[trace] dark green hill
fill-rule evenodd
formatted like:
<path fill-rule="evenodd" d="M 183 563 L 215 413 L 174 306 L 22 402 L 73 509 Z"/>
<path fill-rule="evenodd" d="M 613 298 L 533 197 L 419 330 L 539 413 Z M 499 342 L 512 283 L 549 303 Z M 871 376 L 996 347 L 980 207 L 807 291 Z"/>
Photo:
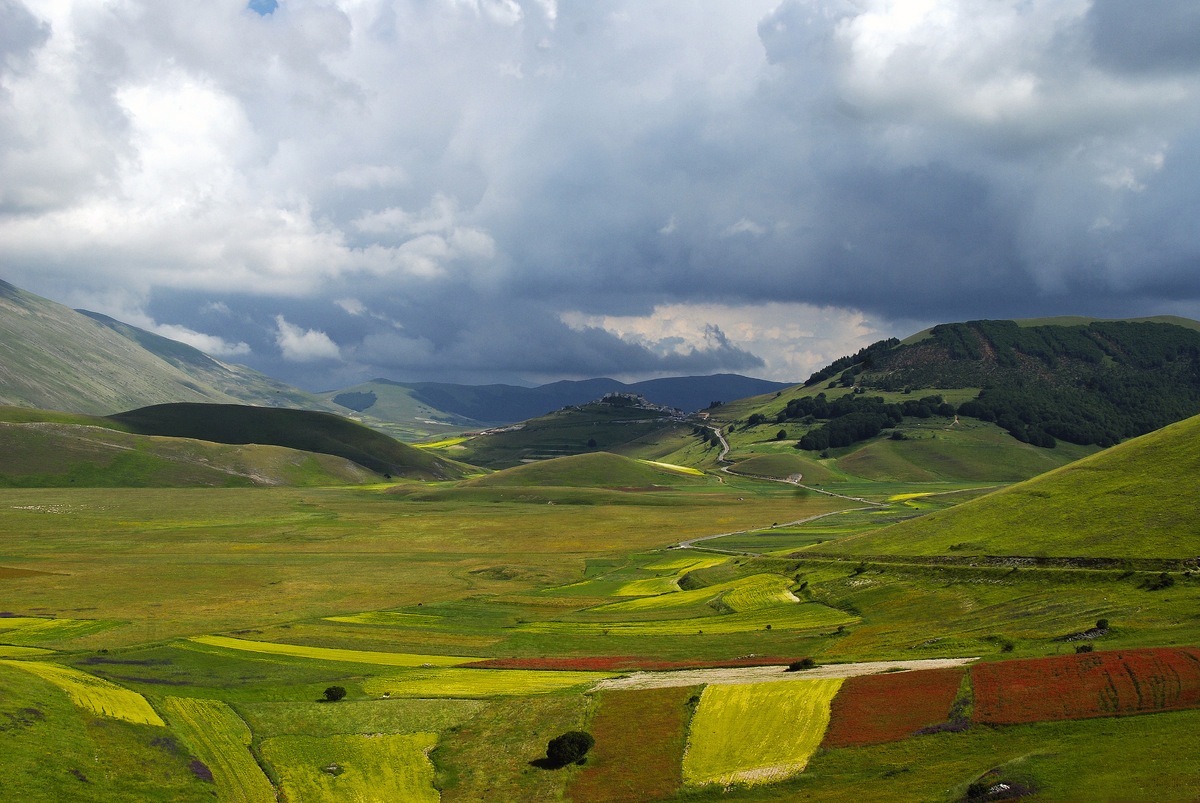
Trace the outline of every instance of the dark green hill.
<path fill-rule="evenodd" d="M 1193 417 L 971 502 L 837 543 L 834 549 L 857 555 L 1087 557 L 1131 559 L 1148 558 L 1195 559 L 1200 553 L 1200 499 L 1195 492 L 1200 483 L 1200 417 Z"/>
<path fill-rule="evenodd" d="M 657 434 L 691 427 L 682 423 L 669 412 L 622 402 L 601 401 L 567 408 L 508 427 L 479 434 L 456 447 L 464 460 L 473 464 L 495 469 L 511 467 L 526 462 L 598 451 L 622 452 L 626 447 L 633 448 L 637 442 Z"/>
<path fill-rule="evenodd" d="M 705 484 L 710 481 L 703 476 L 676 470 L 605 452 L 598 452 L 556 458 L 506 469 L 483 477 L 467 480 L 466 485 L 485 487 L 591 487 L 617 489 Z"/>
<path fill-rule="evenodd" d="M 900 344 L 886 341 L 856 355 L 851 364 L 819 372 L 806 383 L 809 387 L 831 380 L 830 386 L 855 387 L 870 397 L 870 391 L 910 392 L 915 400 L 921 389 L 980 388 L 977 397 L 958 406 L 958 414 L 995 422 L 1021 440 L 1048 447 L 1057 439 L 1079 444 L 1109 445 L 1156 429 L 1200 412 L 1200 330 L 1170 322 L 1136 321 L 1095 321 L 1066 325 L 1021 325 L 1015 321 L 975 321 L 934 326 L 926 336 Z M 794 418 L 812 413 L 797 405 Z"/>
<path fill-rule="evenodd" d="M 266 444 L 343 457 L 380 474 L 426 480 L 460 479 L 467 471 L 466 467 L 414 448 L 358 423 L 332 414 L 312 411 L 217 404 L 178 403 L 151 406 L 107 417 L 113 421 L 139 434 L 191 438 L 229 444 Z"/>
<path fill-rule="evenodd" d="M 330 403 L 247 368 L 218 361 L 190 347 L 95 313 L 82 313 L 27 292 L 0 280 L 0 404 L 95 414 L 108 414 L 150 404 L 178 401 L 244 403 L 334 410 Z"/>
<path fill-rule="evenodd" d="M 265 445 L 227 445 L 198 440 L 137 435 L 114 429 L 114 423 L 102 418 L 38 411 L 25 408 L 0 408 L 0 487 L 172 487 L 323 486 L 377 482 L 378 475 L 344 458 Z"/>

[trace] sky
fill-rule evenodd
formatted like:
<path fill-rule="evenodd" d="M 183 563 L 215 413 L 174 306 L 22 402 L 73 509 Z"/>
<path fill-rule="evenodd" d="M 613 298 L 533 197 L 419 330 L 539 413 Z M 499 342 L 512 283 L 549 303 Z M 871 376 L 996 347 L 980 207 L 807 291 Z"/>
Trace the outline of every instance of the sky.
<path fill-rule="evenodd" d="M 102 312 L 314 391 L 346 387 L 362 380 L 537 383 L 602 375 L 627 380 L 730 372 L 791 382 L 882 337 L 904 337 L 936 322 L 1074 314 L 1113 317 L 1170 314 L 1200 318 L 1200 8 L 1194 0 L 320 0 L 0 0 L 0 279 L 74 307 Z"/>

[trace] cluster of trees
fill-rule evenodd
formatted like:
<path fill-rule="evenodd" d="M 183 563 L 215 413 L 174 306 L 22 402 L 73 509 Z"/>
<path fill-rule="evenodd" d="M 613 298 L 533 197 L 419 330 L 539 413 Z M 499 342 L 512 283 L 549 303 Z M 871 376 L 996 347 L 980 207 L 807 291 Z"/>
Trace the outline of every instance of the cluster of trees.
<path fill-rule="evenodd" d="M 876 358 L 899 345 L 900 341 L 895 337 L 878 341 L 860 350 L 853 355 L 840 358 L 824 368 L 812 374 L 805 383 L 806 387 L 817 383 L 847 369 L 855 369 L 859 372 L 875 365 Z"/>
<path fill-rule="evenodd" d="M 791 400 L 784 412 L 793 417 L 806 421 L 827 418 L 827 422 L 804 435 L 797 444 L 797 448 L 812 451 L 821 451 L 833 447 L 841 447 L 874 437 L 887 428 L 899 424 L 906 416 L 928 418 L 935 415 L 952 416 L 956 412 L 954 407 L 946 403 L 940 394 L 900 403 L 888 403 L 881 397 L 848 394 L 830 402 L 821 393 L 814 397 Z"/>

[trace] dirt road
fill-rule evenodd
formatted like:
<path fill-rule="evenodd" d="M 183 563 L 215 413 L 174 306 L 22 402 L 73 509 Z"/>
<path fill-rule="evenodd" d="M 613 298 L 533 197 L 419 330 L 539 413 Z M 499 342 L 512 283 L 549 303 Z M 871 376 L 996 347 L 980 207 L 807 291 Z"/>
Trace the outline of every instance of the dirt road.
<path fill-rule="evenodd" d="M 819 665 L 811 669 L 787 673 L 786 666 L 775 666 L 687 670 L 663 672 L 637 672 L 627 676 L 603 680 L 596 684 L 595 689 L 645 689 L 710 684 L 722 685 L 829 678 L 844 678 L 900 670 L 913 670 L 958 667 L 976 661 L 978 657 L 959 658 L 883 661 Z"/>

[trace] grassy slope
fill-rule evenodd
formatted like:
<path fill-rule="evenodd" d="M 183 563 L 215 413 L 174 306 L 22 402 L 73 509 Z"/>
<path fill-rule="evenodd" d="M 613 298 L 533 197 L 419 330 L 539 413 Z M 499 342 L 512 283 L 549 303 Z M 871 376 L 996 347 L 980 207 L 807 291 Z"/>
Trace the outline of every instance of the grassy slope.
<path fill-rule="evenodd" d="M 501 486 L 548 486 L 616 488 L 708 484 L 712 482 L 706 478 L 648 465 L 632 459 L 605 452 L 599 452 L 556 458 L 506 469 L 487 476 L 467 481 L 469 485 L 488 487 Z"/>
<path fill-rule="evenodd" d="M 365 426 L 335 415 L 309 411 L 245 406 L 183 403 L 158 405 L 111 416 L 111 420 L 142 434 L 192 438 L 230 444 L 268 444 L 340 456 L 378 473 L 427 480 L 457 479 L 466 473 L 467 468 L 397 441 Z"/>
<path fill-rule="evenodd" d="M 437 409 L 416 399 L 412 389 L 399 384 L 387 381 L 373 380 L 339 390 L 324 392 L 316 395 L 337 406 L 342 415 L 353 415 L 372 427 L 404 440 L 421 440 L 440 435 L 460 432 L 466 429 L 480 429 L 486 425 L 474 420 Z M 354 399 L 353 394 L 374 394 L 375 402 L 359 412 L 342 405 L 336 399 L 345 394 L 349 396 L 347 400 Z"/>
<path fill-rule="evenodd" d="M 135 435 L 95 425 L 47 422 L 0 423 L 0 487 L 169 487 L 279 485 L 298 486 L 358 484 L 376 481 L 378 476 L 347 459 L 275 446 L 217 444 L 198 440 Z"/>
<path fill-rule="evenodd" d="M 1200 509 L 1195 490 L 1200 471 L 1200 417 L 1195 417 L 1154 432 L 960 507 L 841 542 L 836 548 L 855 554 L 890 554 L 933 555 L 953 552 L 962 555 L 998 555 L 1190 558 L 1200 552 L 1196 523 Z"/>
<path fill-rule="evenodd" d="M 189 347 L 104 318 L 85 315 L 0 281 L 0 404 L 105 414 L 153 403 L 173 401 L 253 402 L 325 407 L 325 402 L 246 368 L 221 363 Z"/>

